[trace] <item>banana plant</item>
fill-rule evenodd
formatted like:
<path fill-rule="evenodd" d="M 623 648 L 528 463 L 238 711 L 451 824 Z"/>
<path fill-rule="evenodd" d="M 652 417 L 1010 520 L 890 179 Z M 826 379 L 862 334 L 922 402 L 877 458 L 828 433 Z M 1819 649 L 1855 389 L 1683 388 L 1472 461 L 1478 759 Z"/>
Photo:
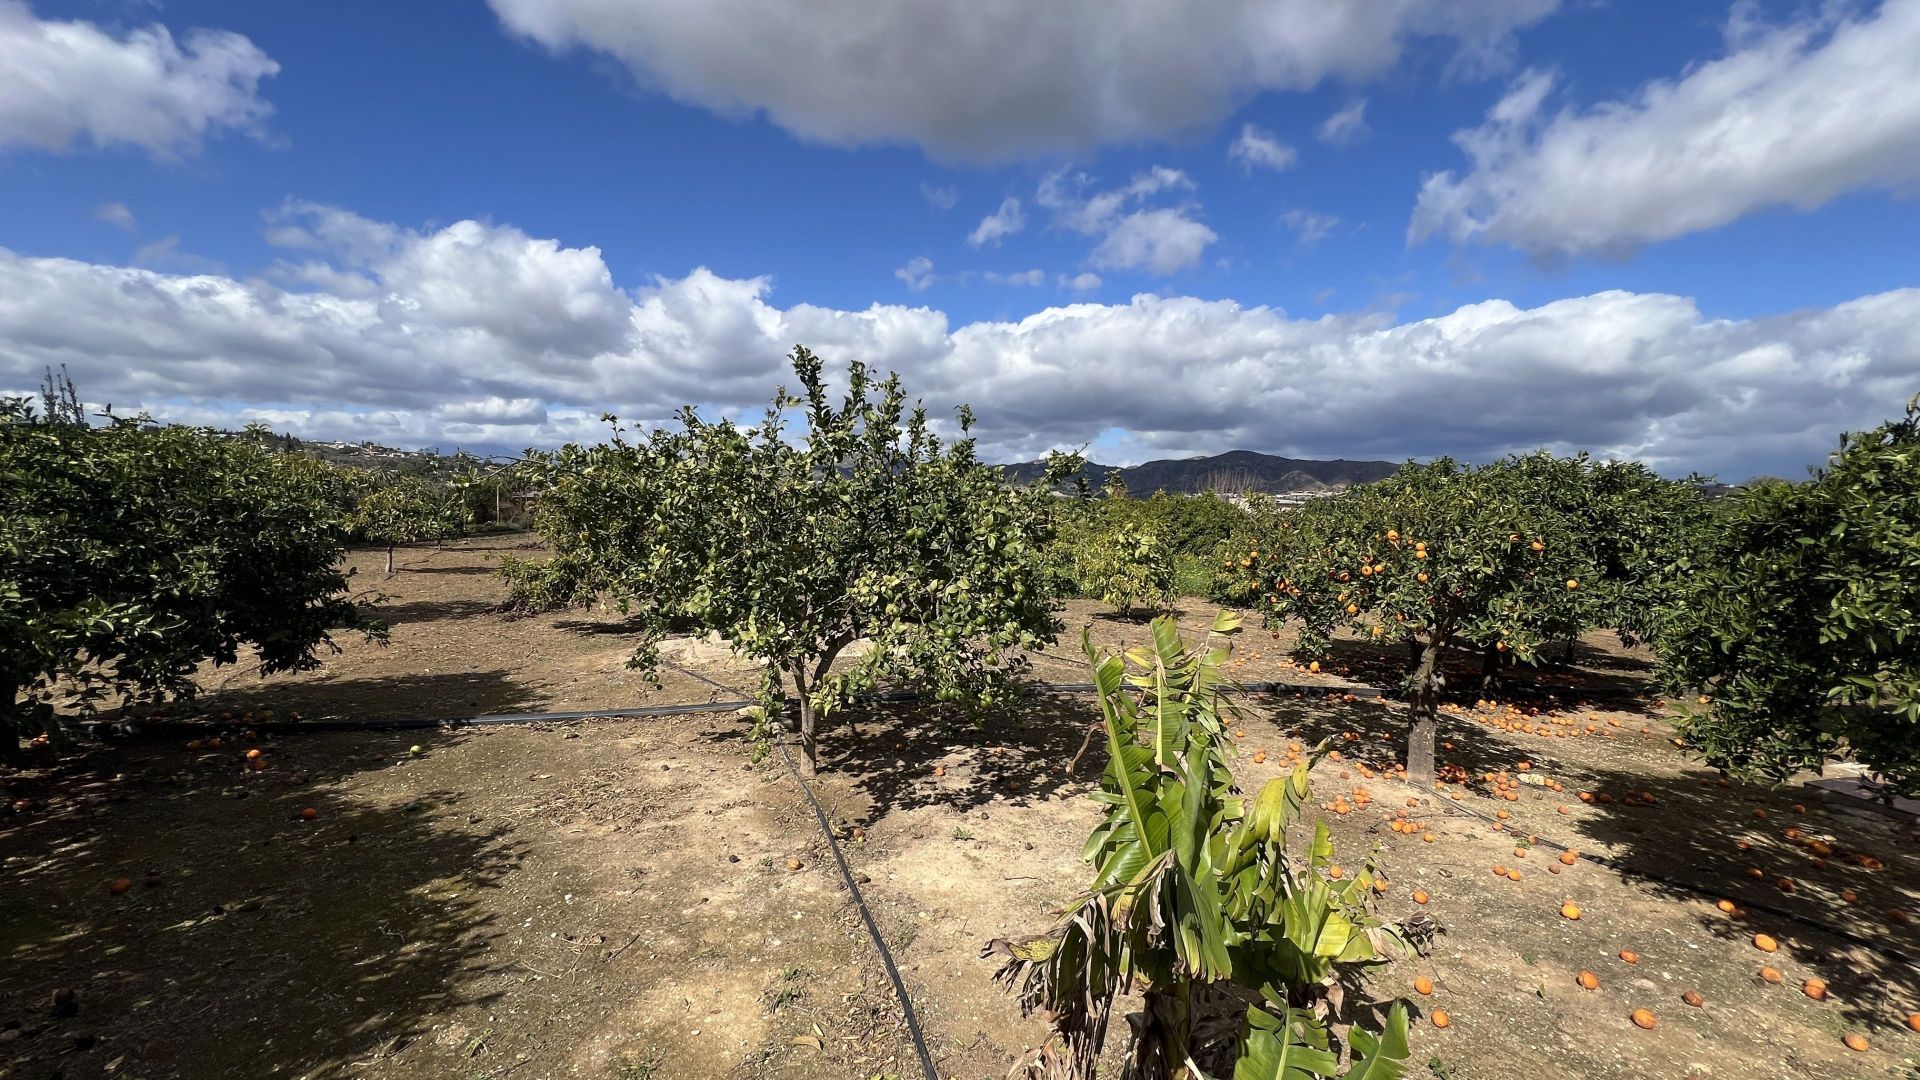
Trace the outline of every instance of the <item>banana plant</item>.
<path fill-rule="evenodd" d="M 1407 943 L 1370 911 L 1370 890 L 1379 873 L 1371 856 L 1356 877 L 1332 873 L 1333 844 L 1323 824 L 1299 853 L 1289 852 L 1288 837 L 1309 797 L 1311 768 L 1328 750 L 1324 743 L 1250 799 L 1241 796 L 1229 767 L 1231 706 L 1224 668 L 1240 620 L 1229 612 L 1219 617 L 1198 650 L 1190 648 L 1169 616 L 1153 621 L 1151 647 L 1104 655 L 1084 636 L 1106 732 L 1107 765 L 1100 790 L 1091 795 L 1107 808 L 1082 852 L 1095 872 L 1090 889 L 1048 934 L 990 943 L 986 951 L 1009 957 L 995 979 L 1018 993 L 1022 1010 L 1051 1016 L 1057 1038 L 1023 1066 L 1034 1080 L 1094 1080 L 1117 997 L 1140 989 L 1144 1007 L 1131 1017 L 1121 1080 L 1206 1080 L 1231 1074 L 1233 1080 L 1304 1080 L 1340 1076 L 1353 1080 L 1390 1080 L 1402 1076 L 1407 1050 L 1405 1009 L 1395 1003 L 1380 1034 L 1350 1028 L 1343 1053 L 1328 1027 L 1339 1001 L 1339 972 L 1382 961 Z"/>

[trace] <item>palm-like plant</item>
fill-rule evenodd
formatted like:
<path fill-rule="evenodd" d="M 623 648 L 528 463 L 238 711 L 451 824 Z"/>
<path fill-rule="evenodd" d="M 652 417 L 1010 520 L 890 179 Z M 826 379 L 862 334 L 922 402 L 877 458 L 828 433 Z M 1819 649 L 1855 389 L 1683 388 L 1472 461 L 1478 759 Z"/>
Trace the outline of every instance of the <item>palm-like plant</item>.
<path fill-rule="evenodd" d="M 1309 769 L 1326 752 L 1323 745 L 1249 800 L 1239 797 L 1227 760 L 1232 705 L 1220 696 L 1237 617 L 1223 613 L 1198 652 L 1190 649 L 1170 617 L 1152 623 L 1153 648 L 1103 655 L 1085 643 L 1103 713 L 1108 761 L 1099 799 L 1108 810 L 1089 838 L 1083 855 L 1096 870 L 1091 889 L 1051 932 L 1027 939 L 994 941 L 987 949 L 1010 957 L 995 978 L 1018 990 L 1023 1010 L 1048 1014 L 1060 1038 L 1025 1065 L 1029 1076 L 1051 1080 L 1093 1079 L 1117 996 L 1143 989 L 1144 1009 L 1133 1017 L 1122 1080 L 1201 1080 L 1231 1067 L 1234 1080 L 1303 1080 L 1341 1075 L 1342 1058 L 1327 1027 L 1340 1002 L 1339 970 L 1381 961 L 1404 940 L 1370 911 L 1368 900 L 1377 872 L 1372 857 L 1356 877 L 1331 875 L 1333 845 L 1323 824 L 1300 856 L 1288 852 L 1287 837 L 1309 794 Z M 1348 1080 L 1399 1078 L 1407 1052 L 1405 1007 L 1395 1003 L 1379 1036 L 1356 1027 L 1347 1034 Z"/>

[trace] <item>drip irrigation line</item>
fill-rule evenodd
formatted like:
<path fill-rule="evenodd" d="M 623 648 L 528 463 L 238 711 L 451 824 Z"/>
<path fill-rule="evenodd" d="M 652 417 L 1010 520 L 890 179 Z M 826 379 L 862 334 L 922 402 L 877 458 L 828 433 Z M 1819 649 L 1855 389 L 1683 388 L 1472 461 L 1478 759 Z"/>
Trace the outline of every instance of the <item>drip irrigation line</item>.
<path fill-rule="evenodd" d="M 833 832 L 826 814 L 814 793 L 796 767 L 785 739 L 779 739 L 777 744 L 789 774 L 798 782 L 810 805 L 835 861 L 843 883 L 847 889 L 877 951 L 902 1009 L 904 1021 L 913 1042 L 927 1080 L 939 1080 L 937 1071 L 909 995 L 890 951 L 857 885 Z"/>
<path fill-rule="evenodd" d="M 1743 901 L 1745 908 L 1792 922 L 1884 956 L 1904 965 L 1920 965 L 1920 959 L 1893 946 L 1881 943 L 1764 902 Z M 1619 859 L 1583 852 L 1547 837 L 1528 834 L 1536 844 L 1560 851 L 1575 851 L 1579 857 L 1604 867 L 1623 877 L 1637 877 L 1699 896 L 1724 898 L 1724 894 L 1690 882 L 1647 871 L 1630 868 Z M 1502 822 L 1469 807 L 1454 804 L 1449 800 L 1438 802 L 1444 812 L 1458 812 L 1490 824 L 1504 826 Z"/>
<path fill-rule="evenodd" d="M 796 767 L 786 739 L 776 734 L 776 743 L 788 773 L 800 787 L 810 806 L 834 860 L 841 878 L 879 955 L 902 1011 L 904 1021 L 919 1058 L 927 1080 L 939 1080 L 936 1068 L 908 992 L 889 948 L 868 907 L 838 843 L 827 815 L 811 787 Z M 723 684 L 668 661 L 661 661 L 666 665 L 719 691 L 739 695 L 740 689 Z"/>

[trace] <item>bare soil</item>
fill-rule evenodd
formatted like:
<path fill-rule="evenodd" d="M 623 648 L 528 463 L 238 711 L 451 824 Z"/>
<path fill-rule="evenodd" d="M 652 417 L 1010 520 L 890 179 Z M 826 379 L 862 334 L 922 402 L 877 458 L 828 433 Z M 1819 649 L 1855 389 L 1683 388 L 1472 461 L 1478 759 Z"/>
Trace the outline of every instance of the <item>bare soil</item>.
<path fill-rule="evenodd" d="M 0 1078 L 89 1077 L 727 1077 L 856 1078 L 919 1075 L 894 999 L 800 788 L 776 759 L 752 766 L 745 720 L 725 712 L 547 726 L 224 738 L 218 750 L 166 734 L 97 748 L 6 778 L 0 844 Z M 1582 642 L 1573 668 L 1515 676 L 1486 709 L 1468 692 L 1442 724 L 1443 754 L 1471 779 L 1436 793 L 1391 779 L 1404 728 L 1400 706 L 1346 693 L 1398 679 L 1398 656 L 1351 641 L 1311 673 L 1262 631 L 1241 639 L 1236 675 L 1325 688 L 1244 697 L 1242 785 L 1278 776 L 1290 745 L 1332 738 L 1341 755 L 1316 771 L 1316 799 L 1348 866 L 1377 844 L 1392 883 L 1381 902 L 1392 918 L 1422 910 L 1446 929 L 1428 955 L 1374 968 L 1352 1006 L 1359 1019 L 1403 998 L 1416 1010 L 1414 1077 L 1906 1077 L 1920 1052 L 1903 1019 L 1920 1008 L 1920 935 L 1894 913 L 1920 914 L 1915 822 L 1818 789 L 1728 787 L 1679 754 L 1643 689 L 1647 660 L 1597 635 Z M 818 793 L 905 977 L 944 1078 L 998 1078 L 1045 1034 L 990 979 L 985 940 L 1041 930 L 1087 878 L 1077 854 L 1097 809 L 1086 797 L 1097 759 L 1063 775 L 1094 714 L 1085 695 L 1045 695 L 978 726 L 929 705 L 857 709 L 827 737 Z M 680 642 L 657 689 L 623 666 L 633 642 L 616 611 L 509 617 L 489 561 L 512 540 L 403 551 L 397 576 L 384 578 L 376 551 L 355 556 L 363 584 L 389 595 L 390 644 L 347 641 L 321 672 L 264 679 L 231 668 L 205 673 L 211 715 L 362 719 L 620 708 L 721 698 L 755 677 L 715 642 Z M 1038 678 L 1083 682 L 1079 627 L 1104 644 L 1144 642 L 1147 625 L 1071 604 L 1061 646 L 1035 661 Z M 1197 632 L 1213 611 L 1190 600 L 1180 619 Z M 1475 685 L 1477 658 L 1458 658 L 1459 685 Z M 1829 984 L 1824 1002 L 1800 991 L 1809 976 Z M 1872 1050 L 1846 1050 L 1846 1032 L 1867 1034 Z M 1636 1007 L 1657 1015 L 1652 1031 L 1631 1024 Z M 1778 938 L 1777 953 L 1756 950 L 1754 933 Z M 265 770 L 243 767 L 247 749 L 263 751 Z M 1554 842 L 1582 852 L 1563 867 Z"/>

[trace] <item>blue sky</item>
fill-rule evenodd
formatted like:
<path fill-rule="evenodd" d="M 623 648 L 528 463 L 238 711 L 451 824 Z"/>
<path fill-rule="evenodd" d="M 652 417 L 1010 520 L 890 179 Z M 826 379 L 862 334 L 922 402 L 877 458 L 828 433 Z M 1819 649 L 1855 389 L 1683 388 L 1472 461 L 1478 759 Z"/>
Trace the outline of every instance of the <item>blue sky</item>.
<path fill-rule="evenodd" d="M 1150 3 L 921 2 L 877 22 L 851 0 L 795 12 L 770 0 L 477 0 L 428 4 L 0 0 L 0 283 L 0 386 L 30 386 L 45 363 L 68 363 L 87 395 L 203 423 L 255 416 L 305 435 L 498 448 L 592 437 L 603 408 L 645 420 L 688 400 L 715 410 L 751 409 L 780 378 L 779 351 L 802 339 L 828 357 L 896 367 L 935 404 L 974 401 L 989 452 L 1010 457 L 1089 442 L 1108 461 L 1245 448 L 1327 456 L 1488 456 L 1538 445 L 1644 456 L 1665 469 L 1797 473 L 1841 430 L 1888 418 L 1920 387 L 1920 211 L 1920 18 L 1914 1 L 1838 4 L 1395 0 L 1346 25 L 1313 26 L 1320 4 L 1224 1 L 1162 24 Z"/>

